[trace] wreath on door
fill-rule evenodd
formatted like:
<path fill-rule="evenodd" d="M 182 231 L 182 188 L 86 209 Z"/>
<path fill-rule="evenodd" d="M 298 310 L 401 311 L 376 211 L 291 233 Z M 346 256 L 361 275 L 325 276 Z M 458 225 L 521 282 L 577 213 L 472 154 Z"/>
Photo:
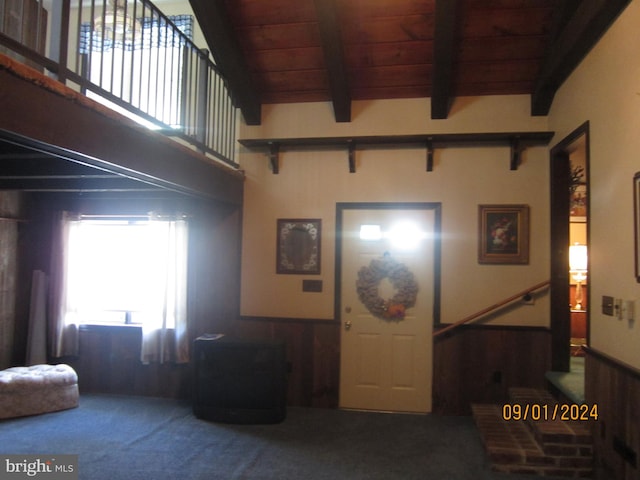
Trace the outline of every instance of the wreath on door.
<path fill-rule="evenodd" d="M 415 305 L 418 289 L 413 273 L 403 264 L 398 262 L 387 254 L 380 259 L 373 259 L 368 266 L 364 266 L 359 270 L 356 286 L 359 299 L 372 315 L 382 319 L 398 321 L 404 319 L 407 309 Z M 389 299 L 383 299 L 379 293 L 379 285 L 384 278 L 388 278 L 390 283 L 396 290 L 395 295 Z"/>

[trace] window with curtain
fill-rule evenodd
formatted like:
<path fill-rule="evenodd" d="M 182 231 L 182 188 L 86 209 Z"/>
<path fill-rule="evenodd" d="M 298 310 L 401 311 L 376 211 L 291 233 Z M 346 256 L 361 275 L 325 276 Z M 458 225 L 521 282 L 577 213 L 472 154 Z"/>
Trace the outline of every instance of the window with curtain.
<path fill-rule="evenodd" d="M 68 314 L 72 323 L 144 324 L 163 325 L 173 329 L 175 322 L 176 282 L 187 282 L 178 275 L 186 270 L 186 239 L 182 238 L 187 232 L 177 232 L 174 221 L 120 221 L 76 220 L 69 223 L 68 286 Z M 163 317 L 165 308 L 168 313 Z"/>
<path fill-rule="evenodd" d="M 66 232 L 64 288 L 59 291 L 63 292 L 62 320 L 66 330 L 71 326 L 84 324 L 139 325 L 143 331 L 142 362 L 187 361 L 187 276 L 188 230 L 186 220 L 164 220 L 132 221 L 120 220 L 72 219 L 67 222 Z"/>
<path fill-rule="evenodd" d="M 80 33 L 80 52 L 85 58 L 88 79 L 94 84 L 166 125 L 173 128 L 179 128 L 182 123 L 181 116 L 181 104 L 183 92 L 183 71 L 185 67 L 185 57 L 186 39 L 192 40 L 193 17 L 189 15 L 169 16 L 168 18 L 178 31 L 162 17 L 153 18 L 129 19 L 135 25 L 129 37 L 115 39 L 96 30 L 96 23 L 82 23 Z M 87 96 L 128 116 L 132 115 L 113 103 L 92 92 L 87 92 Z M 152 128 L 155 126 L 138 117 L 134 119 Z"/>

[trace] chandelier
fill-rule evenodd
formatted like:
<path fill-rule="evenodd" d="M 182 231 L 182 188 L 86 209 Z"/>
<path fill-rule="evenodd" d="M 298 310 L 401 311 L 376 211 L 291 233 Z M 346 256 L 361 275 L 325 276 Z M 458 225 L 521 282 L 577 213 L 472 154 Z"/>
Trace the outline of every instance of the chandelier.
<path fill-rule="evenodd" d="M 130 43 L 139 38 L 142 30 L 140 23 L 130 14 L 134 8 L 128 7 L 126 0 L 109 0 L 107 8 L 103 8 L 102 13 L 94 18 L 94 33 L 105 41 Z"/>

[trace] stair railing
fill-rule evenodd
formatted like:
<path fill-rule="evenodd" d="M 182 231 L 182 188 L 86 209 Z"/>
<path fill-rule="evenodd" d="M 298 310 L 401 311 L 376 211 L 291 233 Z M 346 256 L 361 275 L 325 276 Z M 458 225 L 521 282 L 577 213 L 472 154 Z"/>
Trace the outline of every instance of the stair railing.
<path fill-rule="evenodd" d="M 433 332 L 433 336 L 434 338 L 442 334 L 481 317 L 491 312 L 509 304 L 526 296 L 532 294 L 549 286 L 550 284 L 550 280 L 546 280 L 511 296 L 503 300 L 451 324 Z"/>
<path fill-rule="evenodd" d="M 224 76 L 207 51 L 197 47 L 188 34 L 189 22 L 180 27 L 149 0 L 54 0 L 22 0 L 18 2 L 0 2 L 0 53 L 10 56 L 67 86 L 129 116 L 161 133 L 186 143 L 234 168 L 239 167 L 235 159 L 236 152 L 237 108 Z M 5 4 L 8 13 L 10 4 L 18 16 L 3 23 L 3 8 Z"/>

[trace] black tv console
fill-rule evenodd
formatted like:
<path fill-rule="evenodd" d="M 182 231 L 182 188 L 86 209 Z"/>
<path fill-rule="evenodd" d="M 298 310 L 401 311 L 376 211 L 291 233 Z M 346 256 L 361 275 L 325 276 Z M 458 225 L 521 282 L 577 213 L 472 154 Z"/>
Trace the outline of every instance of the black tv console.
<path fill-rule="evenodd" d="M 241 424 L 261 424 L 282 422 L 286 417 L 287 368 L 285 342 L 272 340 L 250 340 L 234 338 L 219 334 L 208 334 L 197 338 L 194 342 L 192 359 L 193 363 L 193 411 L 196 417 L 217 422 Z"/>

